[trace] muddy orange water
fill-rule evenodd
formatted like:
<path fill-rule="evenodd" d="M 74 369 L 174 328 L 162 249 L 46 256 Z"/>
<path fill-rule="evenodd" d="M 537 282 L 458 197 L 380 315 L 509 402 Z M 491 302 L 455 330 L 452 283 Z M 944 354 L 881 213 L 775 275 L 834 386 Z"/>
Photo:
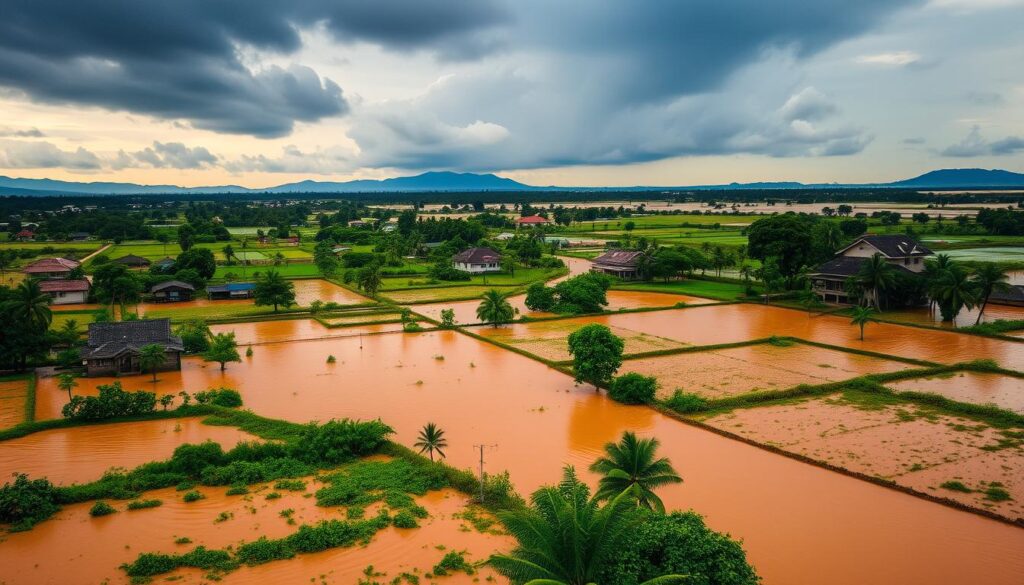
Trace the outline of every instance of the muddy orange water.
<path fill-rule="evenodd" d="M 10 427 L 24 422 L 26 413 L 26 401 L 28 390 L 28 380 L 24 379 L 0 381 L 0 429 Z"/>
<path fill-rule="evenodd" d="M 826 315 L 812 316 L 806 312 L 756 304 L 738 304 L 688 308 L 675 310 L 577 318 L 563 322 L 557 326 L 563 331 L 588 323 L 599 323 L 623 330 L 666 338 L 693 345 L 728 343 L 777 335 L 791 336 L 829 344 L 930 361 L 949 363 L 985 358 L 994 359 L 1006 368 L 1024 370 L 1024 344 L 942 331 L 873 322 L 867 326 L 864 341 L 859 341 L 859 331 L 845 318 Z M 489 327 L 475 329 L 477 333 L 503 340 L 529 340 L 545 336 L 543 331 L 554 326 L 546 321 L 513 325 L 496 329 Z"/>
<path fill-rule="evenodd" d="M 317 507 L 314 498 L 302 497 L 319 487 L 311 482 L 306 493 L 281 491 L 282 497 L 271 501 L 264 497 L 271 489 L 265 485 L 247 496 L 225 496 L 225 488 L 198 488 L 207 498 L 191 503 L 182 502 L 181 493 L 169 488 L 147 492 L 145 498 L 163 500 L 160 507 L 127 512 L 124 501 L 109 501 L 119 512 L 100 518 L 89 517 L 89 503 L 69 506 L 29 532 L 5 535 L 0 550 L 5 560 L 0 567 L 0 582 L 7 584 L 68 584 L 129 583 L 129 578 L 118 567 L 143 552 L 183 553 L 200 544 L 209 548 L 222 548 L 261 537 L 281 538 L 295 532 L 299 524 L 344 518 L 343 509 Z M 506 547 L 507 538 L 462 531 L 463 522 L 451 516 L 464 509 L 467 497 L 452 490 L 441 490 L 416 499 L 432 514 L 418 529 L 404 530 L 388 528 L 378 533 L 367 547 L 343 548 L 239 570 L 224 576 L 224 583 L 321 583 L 349 585 L 358 581 L 368 564 L 392 577 L 403 571 L 427 572 L 445 553 L 437 547 L 467 551 L 468 560 L 480 560 L 496 548 Z M 173 575 L 185 583 L 210 583 L 199 570 L 182 570 L 153 579 L 158 583 Z M 296 524 L 291 526 L 279 513 L 291 508 Z M 173 543 L 177 537 L 188 537 L 193 543 L 178 545 Z M 471 577 L 453 577 L 452 583 L 470 583 Z M 231 515 L 224 521 L 217 521 L 221 512 Z"/>
<path fill-rule="evenodd" d="M 898 391 L 913 391 L 940 394 L 954 400 L 979 404 L 994 404 L 1002 408 L 1024 414 L 1024 379 L 997 374 L 973 372 L 961 372 L 948 376 L 904 380 L 887 384 L 891 388 Z"/>
<path fill-rule="evenodd" d="M 361 350 L 355 337 L 261 345 L 252 360 L 230 365 L 226 374 L 188 358 L 181 373 L 161 374 L 160 386 L 197 389 L 221 384 L 237 388 L 254 412 L 294 421 L 325 420 L 333 417 L 382 418 L 397 430 L 396 440 L 410 446 L 424 423 L 433 421 L 447 431 L 449 462 L 460 467 L 473 467 L 479 459 L 474 444 L 498 445 L 485 453 L 489 471 L 509 470 L 516 488 L 524 494 L 559 477 L 561 465 L 569 462 L 593 479 L 585 470 L 605 445 L 627 429 L 662 440 L 661 454 L 670 458 L 686 481 L 661 493 L 669 508 L 692 508 L 707 516 L 710 526 L 743 539 L 749 556 L 769 584 L 846 584 L 1017 583 L 1024 570 L 1024 530 L 952 509 L 799 462 L 669 419 L 646 407 L 627 407 L 613 402 L 540 363 L 449 330 L 416 334 L 391 334 L 363 337 Z M 143 377 L 122 378 L 129 388 L 149 386 Z M 41 538 L 35 558 L 48 559 L 49 545 Z M 281 322 L 265 322 L 257 325 L 271 335 Z M 802 314 L 778 309 L 771 314 L 807 319 Z M 713 334 L 722 328 L 705 324 L 703 334 Z M 984 347 L 985 339 L 970 336 L 969 341 Z M 336 355 L 336 364 L 325 364 L 326 355 Z M 111 380 L 82 380 L 83 386 Z M 676 316 L 656 313 L 658 319 L 671 320 Z"/>
<path fill-rule="evenodd" d="M 310 319 L 292 319 L 277 321 L 278 325 L 274 327 L 272 331 L 253 322 L 216 325 L 209 327 L 213 333 L 235 332 L 237 342 L 241 345 L 278 342 L 283 341 L 318 339 L 332 337 L 354 336 L 385 332 L 402 331 L 402 323 L 394 323 L 370 325 L 355 325 L 333 328 L 325 327 L 317 321 Z M 371 320 L 375 317 L 369 316 L 365 320 Z"/>
<path fill-rule="evenodd" d="M 168 458 L 179 445 L 213 440 L 228 448 L 244 440 L 258 440 L 254 437 L 236 428 L 205 425 L 197 418 L 109 424 L 49 430 L 0 443 L 0 483 L 6 482 L 12 473 L 25 473 L 35 478 L 45 477 L 58 484 L 82 483 L 99 479 L 106 470 L 112 467 L 133 468 L 144 463 Z"/>
<path fill-rule="evenodd" d="M 936 308 L 920 308 L 911 310 L 884 312 L 880 316 L 886 319 L 934 325 L 949 328 L 971 326 L 977 324 L 978 316 L 981 312 L 979 307 L 961 310 L 953 323 L 942 322 L 941 312 Z M 985 308 L 981 322 L 990 322 L 998 320 L 1017 320 L 1024 319 L 1024 307 L 994 304 L 990 303 Z"/>
<path fill-rule="evenodd" d="M 698 394 L 711 398 L 718 398 L 758 390 L 776 390 L 803 384 L 820 384 L 832 381 L 844 380 L 867 374 L 895 371 L 911 367 L 904 363 L 798 344 L 783 348 L 765 344 L 714 351 L 698 352 L 625 361 L 619 372 L 633 372 L 656 377 L 659 383 L 659 396 L 669 396 L 676 389 Z"/>

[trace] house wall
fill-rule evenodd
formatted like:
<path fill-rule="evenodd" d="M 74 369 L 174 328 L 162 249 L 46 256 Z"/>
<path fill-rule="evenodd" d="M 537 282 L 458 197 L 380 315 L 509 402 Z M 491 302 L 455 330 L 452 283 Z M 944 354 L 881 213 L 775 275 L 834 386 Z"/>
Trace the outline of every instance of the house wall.
<path fill-rule="evenodd" d="M 94 359 L 86 360 L 86 374 L 91 377 L 98 376 L 110 376 L 122 374 L 142 374 L 137 363 L 137 356 L 133 356 L 134 369 L 130 371 L 119 370 L 119 365 L 121 362 L 121 358 L 104 359 Z M 181 356 L 179 352 L 165 352 L 165 363 L 156 371 L 167 371 L 180 370 L 181 366 Z"/>
<path fill-rule="evenodd" d="M 72 291 L 66 292 L 59 291 L 48 293 L 52 300 L 52 304 L 56 305 L 75 304 L 79 304 L 86 303 L 88 295 L 86 291 Z"/>
<path fill-rule="evenodd" d="M 887 262 L 894 265 L 900 265 L 913 272 L 921 272 L 924 268 L 924 258 L 920 256 L 915 257 L 906 257 L 890 258 L 886 257 Z M 866 243 L 862 242 L 846 251 L 841 255 L 845 257 L 869 258 L 877 253 L 881 253 L 876 247 Z"/>
<path fill-rule="evenodd" d="M 474 273 L 479 273 L 500 271 L 500 267 L 499 263 L 479 264 L 475 264 L 455 262 L 453 264 L 454 268 L 465 272 Z"/>

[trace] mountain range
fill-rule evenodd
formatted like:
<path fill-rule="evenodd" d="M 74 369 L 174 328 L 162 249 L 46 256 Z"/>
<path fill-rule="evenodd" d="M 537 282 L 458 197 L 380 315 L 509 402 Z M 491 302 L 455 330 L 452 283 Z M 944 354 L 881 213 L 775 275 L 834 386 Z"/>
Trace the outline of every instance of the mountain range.
<path fill-rule="evenodd" d="M 171 185 L 147 185 L 113 182 L 75 182 L 45 179 L 29 179 L 0 176 L 0 195 L 42 196 L 67 195 L 212 194 L 216 193 L 289 194 L 306 193 L 431 192 L 508 191 L 550 191 L 554 190 L 577 191 L 658 191 L 691 190 L 766 189 L 848 188 L 878 187 L 925 189 L 1024 188 L 1024 174 L 995 169 L 940 169 L 913 178 L 889 183 L 860 184 L 777 182 L 735 183 L 716 185 L 611 187 L 606 188 L 584 187 L 533 186 L 492 174 L 441 172 L 428 172 L 417 175 L 377 180 L 357 180 L 341 182 L 331 182 L 307 180 L 260 189 L 254 189 L 233 185 L 186 187 Z"/>

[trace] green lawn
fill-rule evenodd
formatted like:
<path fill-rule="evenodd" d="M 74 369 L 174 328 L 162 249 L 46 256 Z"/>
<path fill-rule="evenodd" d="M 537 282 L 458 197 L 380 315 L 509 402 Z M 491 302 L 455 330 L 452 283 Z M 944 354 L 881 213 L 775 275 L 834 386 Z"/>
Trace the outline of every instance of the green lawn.
<path fill-rule="evenodd" d="M 283 264 L 276 266 L 270 264 L 246 266 L 243 275 L 243 267 L 238 264 L 227 266 L 221 265 L 217 267 L 214 276 L 214 280 L 226 280 L 229 273 L 235 277 L 231 280 L 251 280 L 265 273 L 269 270 L 275 270 L 283 276 L 288 278 L 305 277 L 321 277 L 319 270 L 315 264 L 308 262 L 304 263 Z"/>
<path fill-rule="evenodd" d="M 693 279 L 680 280 L 667 283 L 660 282 L 626 283 L 615 283 L 612 288 L 622 290 L 657 292 L 682 294 L 726 301 L 738 300 L 745 295 L 745 288 L 742 284 L 716 281 Z"/>
<path fill-rule="evenodd" d="M 68 321 L 73 320 L 77 322 L 79 330 L 83 332 L 87 330 L 88 324 L 94 322 L 97 311 L 90 311 L 86 310 L 80 311 L 53 311 L 50 329 L 55 330 L 60 329 Z"/>
<path fill-rule="evenodd" d="M 145 315 L 147 319 L 169 318 L 173 321 L 178 322 L 193 319 L 213 319 L 262 316 L 274 314 L 273 307 L 257 307 L 253 304 L 239 304 L 226 302 L 222 304 L 214 304 L 199 306 L 190 303 L 174 304 L 165 308 L 147 310 Z"/>
<path fill-rule="evenodd" d="M 252 242 L 247 249 L 243 250 L 238 242 L 217 242 L 195 244 L 196 248 L 211 250 L 218 261 L 226 261 L 221 249 L 230 244 L 239 256 L 243 254 L 252 255 L 251 260 L 261 260 L 273 258 L 275 254 L 280 253 L 287 259 L 311 259 L 312 253 L 295 246 L 261 246 Z M 182 252 L 176 241 L 165 245 L 154 242 L 127 242 L 113 246 L 103 254 L 111 259 L 115 259 L 127 255 L 134 255 L 153 260 L 158 260 L 168 256 L 175 257 Z"/>
<path fill-rule="evenodd" d="M 560 231 L 581 232 L 588 232 L 614 230 L 620 230 L 625 223 L 630 221 L 634 223 L 636 230 L 647 228 L 677 228 L 686 224 L 695 225 L 708 225 L 749 224 L 765 216 L 748 214 L 700 215 L 684 215 L 660 215 L 602 220 L 593 222 L 587 221 L 575 224 L 567 228 L 560 228 Z"/>

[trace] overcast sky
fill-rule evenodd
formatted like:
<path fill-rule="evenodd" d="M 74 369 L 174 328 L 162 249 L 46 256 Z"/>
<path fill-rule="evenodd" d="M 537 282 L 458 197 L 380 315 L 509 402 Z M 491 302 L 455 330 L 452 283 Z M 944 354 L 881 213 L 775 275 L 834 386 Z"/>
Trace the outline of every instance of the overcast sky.
<path fill-rule="evenodd" d="M 430 170 L 493 172 L 537 185 L 678 185 L 771 180 L 866 182 L 907 178 L 936 168 L 979 167 L 1024 171 L 1024 0 L 175 0 L 4 0 L 0 28 L 0 175 L 90 181 L 108 180 L 188 185 L 235 184 L 257 187 L 303 179 L 330 180 L 405 175 Z"/>

